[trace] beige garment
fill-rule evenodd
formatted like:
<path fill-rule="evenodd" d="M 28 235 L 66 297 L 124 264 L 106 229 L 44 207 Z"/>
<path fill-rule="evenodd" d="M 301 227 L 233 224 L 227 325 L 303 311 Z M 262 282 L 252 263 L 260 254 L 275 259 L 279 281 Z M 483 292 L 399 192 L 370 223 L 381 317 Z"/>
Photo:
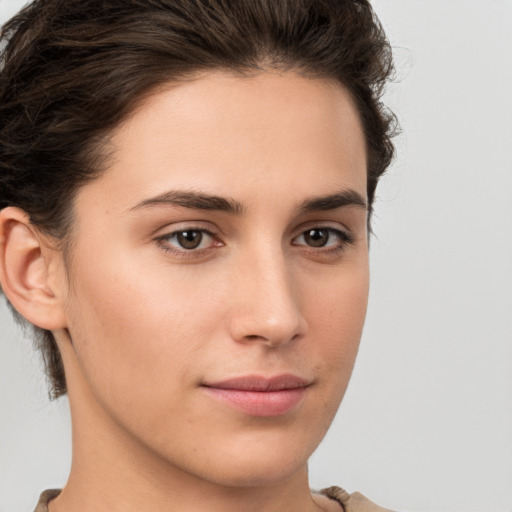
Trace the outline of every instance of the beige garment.
<path fill-rule="evenodd" d="M 319 492 L 338 502 L 344 512 L 393 512 L 388 509 L 382 508 L 376 505 L 361 494 L 357 492 L 350 494 L 341 488 L 339 487 L 333 486 L 322 490 Z M 45 490 L 41 495 L 39 502 L 34 512 L 48 512 L 48 503 L 51 499 L 56 497 L 61 491 L 60 489 Z"/>
<path fill-rule="evenodd" d="M 326 496 L 339 502 L 344 512 L 394 512 L 389 509 L 380 507 L 358 492 L 350 494 L 342 488 L 335 486 L 333 486 L 319 491 Z"/>

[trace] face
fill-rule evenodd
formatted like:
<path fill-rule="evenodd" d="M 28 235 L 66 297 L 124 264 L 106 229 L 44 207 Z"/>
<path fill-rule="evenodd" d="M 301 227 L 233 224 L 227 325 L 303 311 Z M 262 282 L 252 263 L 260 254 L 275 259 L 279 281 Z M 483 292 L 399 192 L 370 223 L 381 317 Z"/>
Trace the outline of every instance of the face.
<path fill-rule="evenodd" d="M 328 429 L 347 386 L 358 347 L 367 305 L 368 269 L 365 142 L 357 113 L 348 93 L 340 85 L 287 72 L 283 74 L 265 72 L 248 78 L 216 71 L 180 86 L 168 87 L 152 95 L 113 133 L 114 154 L 104 175 L 82 187 L 75 201 L 76 221 L 65 310 L 73 351 L 63 348 L 72 407 L 94 431 L 116 432 L 117 438 L 124 436 L 147 456 L 201 479 L 229 485 L 254 485 L 288 478 L 301 469 Z"/>

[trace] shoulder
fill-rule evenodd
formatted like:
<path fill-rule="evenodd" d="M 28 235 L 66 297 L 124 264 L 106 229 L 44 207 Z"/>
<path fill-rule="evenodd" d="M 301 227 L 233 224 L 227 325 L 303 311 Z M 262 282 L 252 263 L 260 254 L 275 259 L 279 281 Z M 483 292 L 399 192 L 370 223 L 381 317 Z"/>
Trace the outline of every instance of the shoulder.
<path fill-rule="evenodd" d="M 341 506 L 344 512 L 394 512 L 389 509 L 380 507 L 358 492 L 350 494 L 342 488 L 336 486 L 332 486 L 328 488 L 322 489 L 319 493 L 334 501 L 338 502 Z M 50 489 L 45 491 L 40 495 L 40 499 L 34 512 L 48 512 L 48 505 L 49 501 L 59 495 L 61 491 L 60 489 Z"/>
<path fill-rule="evenodd" d="M 39 501 L 34 511 L 35 512 L 48 512 L 48 505 L 49 501 L 59 495 L 62 489 L 50 489 L 43 492 L 40 496 Z"/>
<path fill-rule="evenodd" d="M 320 493 L 333 500 L 338 502 L 341 506 L 344 512 L 394 512 L 389 509 L 378 506 L 359 492 L 350 493 L 339 487 L 334 486 L 320 490 Z"/>

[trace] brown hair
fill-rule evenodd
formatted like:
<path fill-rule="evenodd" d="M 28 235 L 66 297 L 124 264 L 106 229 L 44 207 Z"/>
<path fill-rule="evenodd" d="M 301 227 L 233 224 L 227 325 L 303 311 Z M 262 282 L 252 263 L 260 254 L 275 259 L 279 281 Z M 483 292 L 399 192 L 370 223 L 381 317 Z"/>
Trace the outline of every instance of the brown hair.
<path fill-rule="evenodd" d="M 35 0 L 4 25 L 1 35 L 0 108 L 0 208 L 16 206 L 26 211 L 34 225 L 57 240 L 65 241 L 72 224 L 72 203 L 79 187 L 102 172 L 102 144 L 111 130 L 134 108 L 136 102 L 160 84 L 187 78 L 197 72 L 218 69 L 243 73 L 263 68 L 294 69 L 308 75 L 335 80 L 347 87 L 355 100 L 365 133 L 368 157 L 368 202 L 372 204 L 378 179 L 392 161 L 393 153 L 392 136 L 397 132 L 394 116 L 380 103 L 383 89 L 393 69 L 390 46 L 368 0 Z M 45 363 L 53 398 L 66 393 L 64 369 L 58 349 L 51 332 L 32 326 Z"/>

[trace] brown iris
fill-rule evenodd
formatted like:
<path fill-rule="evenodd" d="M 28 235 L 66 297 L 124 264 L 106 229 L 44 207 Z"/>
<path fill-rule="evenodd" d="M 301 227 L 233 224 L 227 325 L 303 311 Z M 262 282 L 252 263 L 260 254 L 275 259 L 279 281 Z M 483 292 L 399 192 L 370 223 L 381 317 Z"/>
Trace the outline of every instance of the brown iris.
<path fill-rule="evenodd" d="M 315 247 L 322 247 L 326 245 L 328 241 L 329 237 L 329 231 L 325 229 L 312 229 L 304 232 L 304 239 L 306 243 L 310 246 Z"/>
<path fill-rule="evenodd" d="M 177 233 L 176 238 L 181 247 L 185 249 L 190 249 L 188 250 L 196 249 L 201 243 L 203 235 L 200 231 L 194 230 L 184 231 Z"/>

